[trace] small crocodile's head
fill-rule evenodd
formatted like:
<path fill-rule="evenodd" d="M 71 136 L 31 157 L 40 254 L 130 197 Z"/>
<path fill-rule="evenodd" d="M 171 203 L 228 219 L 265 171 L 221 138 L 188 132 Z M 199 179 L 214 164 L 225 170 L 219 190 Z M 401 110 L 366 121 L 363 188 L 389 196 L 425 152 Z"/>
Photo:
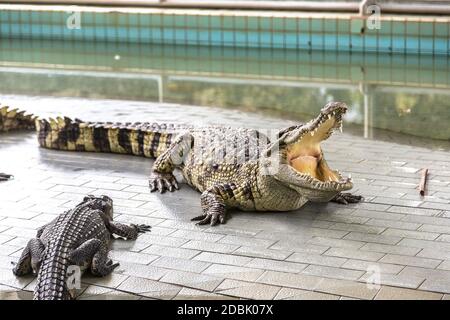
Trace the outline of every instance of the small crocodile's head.
<path fill-rule="evenodd" d="M 351 178 L 345 178 L 336 170 L 331 169 L 326 162 L 320 143 L 331 136 L 336 129 L 342 130 L 342 118 L 347 109 L 346 103 L 336 102 L 331 102 L 323 107 L 319 115 L 314 119 L 303 125 L 293 126 L 283 130 L 280 133 L 279 145 L 281 158 L 280 169 L 275 175 L 275 177 L 310 200 L 315 201 L 329 201 L 338 193 L 342 191 L 351 189 L 353 186 Z"/>
<path fill-rule="evenodd" d="M 86 205 L 90 208 L 94 210 L 99 210 L 103 212 L 109 220 L 113 220 L 113 200 L 109 197 L 105 195 L 99 196 L 89 195 L 85 197 L 84 196 L 83 202 L 79 205 Z"/>

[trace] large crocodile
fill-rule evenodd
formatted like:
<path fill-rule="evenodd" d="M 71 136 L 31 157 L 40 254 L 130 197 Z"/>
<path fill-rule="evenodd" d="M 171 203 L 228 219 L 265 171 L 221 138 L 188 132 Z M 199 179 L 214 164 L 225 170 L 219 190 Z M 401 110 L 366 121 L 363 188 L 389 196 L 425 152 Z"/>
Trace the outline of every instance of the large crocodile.
<path fill-rule="evenodd" d="M 135 240 L 140 233 L 149 231 L 150 227 L 146 225 L 127 225 L 113 221 L 113 200 L 106 196 L 97 197 L 93 196 L 86 196 L 82 202 L 73 209 L 67 211 L 57 217 L 51 222 L 38 230 L 36 237 L 29 241 L 13 271 L 16 276 L 22 276 L 32 273 L 37 274 L 37 284 L 34 291 L 34 300 L 64 300 L 74 298 L 76 292 L 68 285 L 69 275 L 69 266 L 77 266 L 81 272 L 88 268 L 95 276 L 105 276 L 109 274 L 119 265 L 108 258 L 109 243 L 113 234 L 128 239 Z"/>
<path fill-rule="evenodd" d="M 336 130 L 342 128 L 342 118 L 347 109 L 345 103 L 331 102 L 324 107 L 316 118 L 305 124 L 296 125 L 281 130 L 273 137 L 268 137 L 258 130 L 216 126 L 200 127 L 185 125 L 162 125 L 146 123 L 126 123 L 86 122 L 64 118 L 36 121 L 40 146 L 46 148 L 64 150 L 106 152 L 129 154 L 156 158 L 149 181 L 151 191 L 173 191 L 180 188 L 172 172 L 177 168 L 181 169 L 185 181 L 201 193 L 202 214 L 194 219 L 200 224 L 209 224 L 225 223 L 226 208 L 238 208 L 242 210 L 271 211 L 285 211 L 298 209 L 308 201 L 321 202 L 333 201 L 344 204 L 361 201 L 361 197 L 342 192 L 351 189 L 353 185 L 350 177 L 345 178 L 336 170 L 332 170 L 326 162 L 320 144 Z"/>

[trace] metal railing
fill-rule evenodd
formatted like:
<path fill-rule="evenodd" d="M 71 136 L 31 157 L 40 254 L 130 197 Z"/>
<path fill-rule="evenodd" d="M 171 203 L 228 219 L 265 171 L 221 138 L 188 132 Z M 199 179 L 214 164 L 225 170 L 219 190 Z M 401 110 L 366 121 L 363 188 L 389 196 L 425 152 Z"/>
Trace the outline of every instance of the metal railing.
<path fill-rule="evenodd" d="M 352 12 L 357 13 L 360 11 L 362 2 L 372 3 L 373 1 L 280 1 L 262 1 L 246 0 L 242 1 L 231 0 L 227 1 L 209 0 L 145 0 L 77 0 L 0 0 L 0 3 L 17 4 L 49 4 L 103 6 L 142 7 L 173 8 L 197 8 L 212 9 L 275 10 L 308 11 Z M 446 1 L 425 0 L 417 1 L 419 0 L 405 1 L 380 0 L 375 2 L 379 5 L 382 12 L 387 13 L 416 14 L 435 14 L 439 15 L 450 14 L 450 2 Z"/>

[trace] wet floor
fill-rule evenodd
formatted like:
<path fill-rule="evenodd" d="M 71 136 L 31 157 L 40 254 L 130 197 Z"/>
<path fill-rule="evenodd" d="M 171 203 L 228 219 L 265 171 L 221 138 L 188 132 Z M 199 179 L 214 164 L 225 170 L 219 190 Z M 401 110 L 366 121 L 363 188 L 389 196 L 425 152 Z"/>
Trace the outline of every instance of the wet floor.
<path fill-rule="evenodd" d="M 170 194 L 150 194 L 146 184 L 153 160 L 125 155 L 68 152 L 39 149 L 34 132 L 0 134 L 0 154 L 2 170 L 16 175 L 14 180 L 0 184 L 0 295 L 8 298 L 29 298 L 35 284 L 33 277 L 15 278 L 11 271 L 11 261 L 16 261 L 28 239 L 34 236 L 37 228 L 78 203 L 85 194 L 106 194 L 114 198 L 115 220 L 131 223 L 144 223 L 152 225 L 152 231 L 134 242 L 114 241 L 110 257 L 122 264 L 113 275 L 102 279 L 85 276 L 79 294 L 79 299 L 240 299 L 390 299 L 399 297 L 421 299 L 448 299 L 450 292 L 450 225 L 450 156 L 448 152 L 390 142 L 367 139 L 347 133 L 344 124 L 344 134 L 336 133 L 322 145 L 330 166 L 353 176 L 355 184 L 354 192 L 366 197 L 363 203 L 347 206 L 332 204 L 309 204 L 297 211 L 260 213 L 231 211 L 226 225 L 215 227 L 193 225 L 190 219 L 201 211 L 198 193 L 182 182 L 181 190 Z M 67 115 L 99 120 L 124 121 L 146 120 L 163 122 L 222 123 L 235 126 L 282 127 L 292 122 L 243 111 L 195 106 L 115 100 L 18 96 L 1 96 L 3 100 L 44 116 Z M 430 168 L 428 191 L 424 198 L 419 195 L 417 186 L 422 167 Z M 378 282 L 373 286 L 374 273 Z"/>

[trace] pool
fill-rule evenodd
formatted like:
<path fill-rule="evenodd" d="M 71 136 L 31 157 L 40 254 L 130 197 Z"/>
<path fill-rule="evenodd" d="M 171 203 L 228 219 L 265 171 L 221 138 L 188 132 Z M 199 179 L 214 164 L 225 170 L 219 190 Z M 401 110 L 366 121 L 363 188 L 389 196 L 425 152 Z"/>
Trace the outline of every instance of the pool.
<path fill-rule="evenodd" d="M 429 138 L 441 140 L 440 144 L 450 139 L 450 71 L 449 58 L 440 56 L 428 56 L 373 54 L 354 54 L 334 52 L 202 47 L 196 46 L 185 46 L 52 41 L 44 40 L 5 40 L 0 43 L 0 94 L 59 96 L 163 102 L 238 109 L 259 112 L 273 116 L 303 121 L 316 114 L 322 105 L 333 99 L 347 102 L 351 107 L 347 120 L 356 134 L 371 138 L 378 138 L 383 131 L 404 134 L 408 137 Z"/>

